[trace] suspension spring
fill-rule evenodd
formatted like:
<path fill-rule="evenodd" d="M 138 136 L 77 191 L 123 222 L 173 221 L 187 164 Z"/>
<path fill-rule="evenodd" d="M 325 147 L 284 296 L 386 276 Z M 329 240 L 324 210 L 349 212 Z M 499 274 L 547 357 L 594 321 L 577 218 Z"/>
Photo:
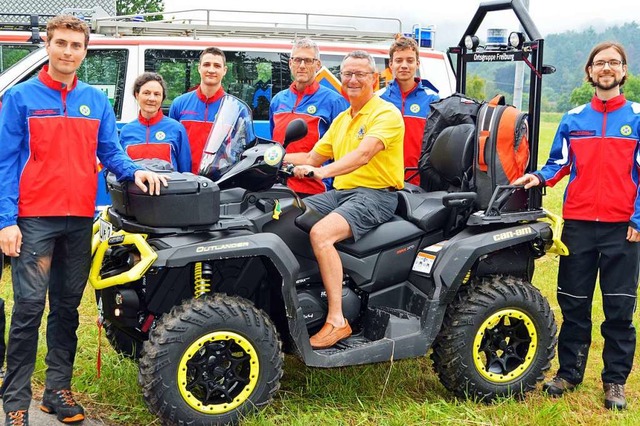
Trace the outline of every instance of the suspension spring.
<path fill-rule="evenodd" d="M 212 269 L 210 265 L 206 263 L 198 262 L 194 264 L 194 295 L 196 299 L 210 292 L 211 290 L 211 285 Z"/>

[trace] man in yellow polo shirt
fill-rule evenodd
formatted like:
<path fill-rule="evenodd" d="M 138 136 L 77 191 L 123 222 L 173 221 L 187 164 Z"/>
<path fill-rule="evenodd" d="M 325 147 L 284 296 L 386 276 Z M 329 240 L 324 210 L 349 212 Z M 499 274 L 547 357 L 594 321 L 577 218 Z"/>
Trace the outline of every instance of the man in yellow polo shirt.
<path fill-rule="evenodd" d="M 397 205 L 397 195 L 395 191 L 404 188 L 403 150 L 404 128 L 402 115 L 393 105 L 374 95 L 374 86 L 378 76 L 373 58 L 365 51 L 355 51 L 347 54 L 341 65 L 342 90 L 349 98 L 350 108 L 338 115 L 328 130 L 309 153 L 294 153 L 285 155 L 285 161 L 296 165 L 294 172 L 297 177 L 304 177 L 313 172 L 313 178 L 320 179 L 334 177 L 334 190 L 306 198 L 306 206 L 327 215 L 311 228 L 310 238 L 327 294 L 328 308 L 326 323 L 318 333 L 311 337 L 311 346 L 315 349 L 327 348 L 350 336 L 353 331 L 342 313 L 342 290 L 343 270 L 341 261 L 334 244 L 351 237 L 356 241 L 369 231 L 392 217 Z M 334 159 L 333 163 L 321 167 L 328 159 Z"/>

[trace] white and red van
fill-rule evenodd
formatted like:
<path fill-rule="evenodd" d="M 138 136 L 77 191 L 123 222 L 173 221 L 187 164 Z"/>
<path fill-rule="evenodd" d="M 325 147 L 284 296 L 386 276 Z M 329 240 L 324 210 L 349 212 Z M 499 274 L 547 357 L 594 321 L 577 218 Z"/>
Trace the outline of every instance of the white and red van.
<path fill-rule="evenodd" d="M 112 103 L 119 126 L 137 118 L 137 106 L 132 91 L 134 79 L 144 71 L 159 72 L 167 82 L 168 92 L 163 107 L 167 111 L 173 99 L 199 85 L 200 78 L 197 68 L 200 51 L 212 45 L 225 51 L 228 69 L 222 84 L 226 91 L 242 99 L 252 108 L 256 134 L 269 138 L 268 108 L 271 97 L 290 86 L 291 80 L 288 64 L 292 43 L 295 38 L 308 37 L 319 43 L 323 68 L 317 76 L 321 83 L 339 89 L 338 73 L 340 64 L 345 54 L 354 50 L 364 50 L 372 54 L 382 75 L 388 64 L 388 51 L 394 34 L 402 30 L 402 23 L 396 19 L 333 16 L 322 15 L 323 25 L 317 27 L 309 23 L 315 15 L 294 13 L 269 15 L 275 22 L 248 23 L 228 20 L 214 21 L 223 11 L 192 11 L 164 12 L 164 17 L 171 17 L 170 22 L 139 21 L 140 17 L 122 16 L 91 19 L 92 32 L 87 56 L 78 72 L 79 79 L 104 91 Z M 0 55 L 27 54 L 10 68 L 0 68 L 0 96 L 10 87 L 35 76 L 48 59 L 43 43 L 32 44 L 32 31 L 3 30 L 0 26 Z M 428 80 L 439 92 L 441 99 L 455 92 L 455 77 L 446 54 L 428 47 L 421 47 L 419 77 Z M 372 30 L 352 28 L 358 20 L 369 26 Z M 302 24 L 282 23 L 300 16 L 304 19 Z M 99 192 L 99 205 L 108 203 L 103 191 Z M 205 19 L 181 18 L 182 14 L 189 13 Z M 337 24 L 347 18 L 350 25 Z"/>

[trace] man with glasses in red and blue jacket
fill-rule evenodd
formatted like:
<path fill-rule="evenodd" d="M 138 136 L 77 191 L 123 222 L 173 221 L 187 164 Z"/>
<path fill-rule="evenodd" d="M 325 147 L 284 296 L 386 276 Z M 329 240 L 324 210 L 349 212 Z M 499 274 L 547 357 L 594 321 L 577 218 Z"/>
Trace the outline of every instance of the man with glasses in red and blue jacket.
<path fill-rule="evenodd" d="M 605 394 L 604 404 L 607 409 L 626 409 L 624 386 L 632 368 L 636 346 L 636 335 L 633 319 L 637 298 L 640 246 L 640 189 L 639 185 L 640 163 L 640 104 L 626 100 L 620 89 L 627 76 L 627 58 L 624 48 L 619 43 L 605 42 L 597 45 L 591 52 L 585 66 L 586 79 L 596 90 L 590 102 L 568 112 L 561 120 L 546 164 L 538 171 L 525 175 L 513 183 L 528 188 L 541 185 L 553 186 L 568 174 L 569 180 L 564 196 L 562 242 L 569 248 L 569 256 L 560 257 L 557 296 L 563 317 L 558 343 L 559 368 L 554 378 L 544 384 L 543 390 L 553 397 L 575 389 L 583 380 L 591 342 L 592 304 L 596 281 L 599 277 L 605 319 L 600 328 L 604 339 L 602 381 Z"/>
<path fill-rule="evenodd" d="M 316 43 L 309 39 L 301 39 L 296 41 L 292 50 L 289 65 L 294 80 L 289 88 L 278 93 L 272 100 L 270 104 L 270 127 L 273 139 L 283 143 L 286 127 L 291 121 L 299 117 L 306 121 L 308 128 L 308 133 L 303 139 L 290 143 L 286 149 L 286 153 L 309 152 L 328 129 L 335 117 L 350 106 L 347 100 L 337 92 L 321 85 L 315 80 L 315 76 L 322 66 L 319 55 L 319 49 Z M 321 181 L 310 179 L 301 179 L 293 177 L 288 179 L 287 185 L 302 196 L 325 192 L 325 184 Z"/>

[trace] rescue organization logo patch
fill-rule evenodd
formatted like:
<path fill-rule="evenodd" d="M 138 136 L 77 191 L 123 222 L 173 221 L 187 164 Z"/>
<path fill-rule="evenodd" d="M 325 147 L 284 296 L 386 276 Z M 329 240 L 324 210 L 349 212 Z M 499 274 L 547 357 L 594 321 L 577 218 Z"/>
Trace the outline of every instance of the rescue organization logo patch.
<path fill-rule="evenodd" d="M 317 110 L 316 106 L 314 105 L 312 105 L 307 108 L 307 113 L 312 114 L 314 114 Z"/>
<path fill-rule="evenodd" d="M 79 112 L 84 116 L 89 116 L 91 112 L 89 106 L 85 105 L 81 105 L 79 108 Z"/>
<path fill-rule="evenodd" d="M 623 136 L 627 136 L 631 135 L 632 131 L 632 129 L 630 125 L 624 125 L 620 128 L 620 132 Z"/>
<path fill-rule="evenodd" d="M 284 149 L 279 145 L 274 145 L 266 150 L 264 154 L 264 161 L 267 165 L 271 166 L 275 166 L 280 162 L 284 155 Z"/>
<path fill-rule="evenodd" d="M 366 130 L 364 126 L 363 126 L 358 130 L 357 137 L 360 141 L 361 140 L 363 139 L 366 132 Z"/>
<path fill-rule="evenodd" d="M 420 106 L 417 104 L 412 104 L 410 107 L 410 111 L 413 113 L 418 113 L 420 110 Z"/>
<path fill-rule="evenodd" d="M 166 138 L 166 134 L 162 131 L 158 131 L 157 133 L 156 131 L 155 138 L 159 141 L 161 141 L 165 139 Z"/>

